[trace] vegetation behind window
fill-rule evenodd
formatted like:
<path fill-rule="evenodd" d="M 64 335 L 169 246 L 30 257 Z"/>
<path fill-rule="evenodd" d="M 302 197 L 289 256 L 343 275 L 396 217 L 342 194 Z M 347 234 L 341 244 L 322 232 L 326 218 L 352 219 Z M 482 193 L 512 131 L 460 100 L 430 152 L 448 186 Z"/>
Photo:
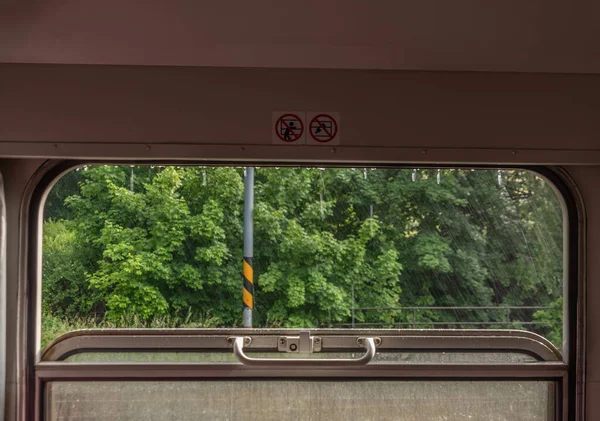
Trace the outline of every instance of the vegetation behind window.
<path fill-rule="evenodd" d="M 524 329 L 540 333 L 558 345 L 562 342 L 563 246 L 562 205 L 548 182 L 534 173 L 522 170 L 322 168 L 285 168 L 263 167 L 256 169 L 254 227 L 255 327 L 493 328 Z M 66 331 L 84 327 L 234 327 L 242 324 L 242 265 L 244 169 L 231 167 L 95 165 L 78 168 L 62 177 L 53 187 L 45 204 L 43 246 L 43 344 Z"/>

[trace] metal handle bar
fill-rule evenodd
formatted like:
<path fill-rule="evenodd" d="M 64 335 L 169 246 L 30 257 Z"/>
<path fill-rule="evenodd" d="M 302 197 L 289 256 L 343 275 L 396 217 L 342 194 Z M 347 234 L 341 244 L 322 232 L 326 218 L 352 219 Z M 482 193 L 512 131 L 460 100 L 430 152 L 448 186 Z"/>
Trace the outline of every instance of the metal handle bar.
<path fill-rule="evenodd" d="M 363 366 L 367 364 L 372 360 L 376 353 L 376 346 L 373 338 L 364 338 L 364 345 L 366 349 L 365 354 L 356 359 L 286 359 L 276 358 L 272 359 L 266 358 L 255 358 L 249 357 L 243 352 L 244 342 L 244 337 L 236 337 L 233 346 L 234 354 L 240 362 L 247 366 L 252 366 L 305 367 L 326 366 L 328 367 L 337 366 L 350 367 Z"/>

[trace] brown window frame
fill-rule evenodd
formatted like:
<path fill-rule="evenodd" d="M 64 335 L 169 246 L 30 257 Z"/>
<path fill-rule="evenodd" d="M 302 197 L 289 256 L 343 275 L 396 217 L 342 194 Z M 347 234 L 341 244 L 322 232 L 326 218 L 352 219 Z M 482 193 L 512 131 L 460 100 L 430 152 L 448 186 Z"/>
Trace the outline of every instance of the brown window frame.
<path fill-rule="evenodd" d="M 444 165 L 430 166 L 436 168 L 520 169 L 533 171 L 546 178 L 556 189 L 564 204 L 568 267 L 566 267 L 565 299 L 565 336 L 567 343 L 562 362 L 545 360 L 534 366 L 526 363 L 513 365 L 502 364 L 494 365 L 469 364 L 465 365 L 436 364 L 395 366 L 384 369 L 386 365 L 378 364 L 360 371 L 362 376 L 377 378 L 391 376 L 401 378 L 488 379 L 508 379 L 513 378 L 552 379 L 557 382 L 557 420 L 575 420 L 581 413 L 583 406 L 581 394 L 583 370 L 580 362 L 583 358 L 583 310 L 580 298 L 580 246 L 582 205 L 575 188 L 569 181 L 566 174 L 559 169 L 540 166 L 486 165 Z M 49 190 L 62 174 L 82 165 L 104 164 L 205 165 L 256 165 L 349 167 L 354 163 L 287 162 L 283 163 L 263 162 L 204 162 L 180 161 L 88 160 L 84 161 L 67 160 L 48 162 L 32 187 L 28 211 L 28 288 L 29 294 L 24 304 L 27 330 L 22 347 L 26 350 L 23 367 L 28 379 L 24 394 L 25 414 L 41 415 L 43 383 L 55 379 L 87 380 L 117 378 L 119 372 L 125 373 L 132 378 L 205 378 L 196 365 L 182 364 L 153 364 L 145 369 L 139 364 L 110 364 L 110 370 L 106 365 L 89 363 L 75 364 L 44 358 L 54 353 L 68 338 L 59 338 L 40 355 L 36 348 L 39 335 L 38 316 L 39 287 L 41 283 L 40 264 L 41 257 L 40 238 L 43 211 L 42 207 Z M 306 370 L 307 375 L 302 377 L 321 378 L 325 376 L 346 377 L 354 375 L 348 371 Z M 412 165 L 393 163 L 359 162 L 356 166 L 363 166 L 401 168 L 428 168 L 424 164 Z M 234 369 L 243 377 L 260 375 L 256 369 L 246 367 L 242 370 Z M 213 368 L 205 365 L 203 369 L 213 374 L 227 372 L 221 366 Z M 521 330 L 511 339 L 518 339 L 520 350 L 526 351 Z M 482 336 L 493 337 L 490 330 L 482 330 Z M 543 339 L 537 345 L 547 346 Z M 80 337 L 92 338 L 94 334 Z M 280 375 L 286 373 L 267 371 Z M 109 334 L 117 336 L 114 330 Z"/>

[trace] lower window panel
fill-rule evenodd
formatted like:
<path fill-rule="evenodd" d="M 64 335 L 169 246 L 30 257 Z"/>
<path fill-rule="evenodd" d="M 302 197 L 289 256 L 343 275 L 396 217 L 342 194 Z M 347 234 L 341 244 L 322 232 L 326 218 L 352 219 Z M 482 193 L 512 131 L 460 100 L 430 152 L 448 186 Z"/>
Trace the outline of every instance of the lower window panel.
<path fill-rule="evenodd" d="M 348 421 L 443 421 L 545 421 L 555 419 L 555 383 L 551 381 L 472 381 L 342 380 L 260 380 L 158 381 L 100 381 L 88 382 L 52 381 L 45 384 L 45 421 L 205 421 Z"/>
<path fill-rule="evenodd" d="M 397 363 L 407 364 L 411 363 L 420 364 L 457 364 L 461 363 L 474 364 L 513 364 L 537 362 L 536 358 L 528 354 L 512 352 L 472 352 L 468 353 L 462 352 L 378 352 L 373 358 L 372 363 L 381 363 L 386 364 Z M 239 362 L 232 352 L 97 352 L 85 352 L 71 355 L 66 358 L 65 362 L 84 363 L 114 363 L 133 362 L 160 363 L 169 362 L 194 363 L 198 362 L 209 363 L 226 363 Z M 357 353 L 345 353 L 319 352 L 318 353 L 304 354 L 300 358 L 309 359 L 353 359 L 363 354 Z M 283 359 L 298 358 L 298 354 L 292 353 L 270 353 L 248 352 L 249 356 L 256 358 Z"/>

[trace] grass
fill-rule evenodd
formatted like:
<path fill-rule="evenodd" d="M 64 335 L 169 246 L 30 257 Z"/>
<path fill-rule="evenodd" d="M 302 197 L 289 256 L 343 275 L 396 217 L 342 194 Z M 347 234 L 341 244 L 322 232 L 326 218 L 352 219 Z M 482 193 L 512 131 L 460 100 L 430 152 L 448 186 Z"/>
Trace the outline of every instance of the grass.
<path fill-rule="evenodd" d="M 106 328 L 211 328 L 218 327 L 217 320 L 212 318 L 194 318 L 190 311 L 186 317 L 169 317 L 155 318 L 149 322 L 143 320 L 136 316 L 123 318 L 117 323 L 92 317 L 72 318 L 63 317 L 44 312 L 42 316 L 41 337 L 41 347 L 42 349 L 53 340 L 62 335 L 71 331 L 83 329 Z"/>

